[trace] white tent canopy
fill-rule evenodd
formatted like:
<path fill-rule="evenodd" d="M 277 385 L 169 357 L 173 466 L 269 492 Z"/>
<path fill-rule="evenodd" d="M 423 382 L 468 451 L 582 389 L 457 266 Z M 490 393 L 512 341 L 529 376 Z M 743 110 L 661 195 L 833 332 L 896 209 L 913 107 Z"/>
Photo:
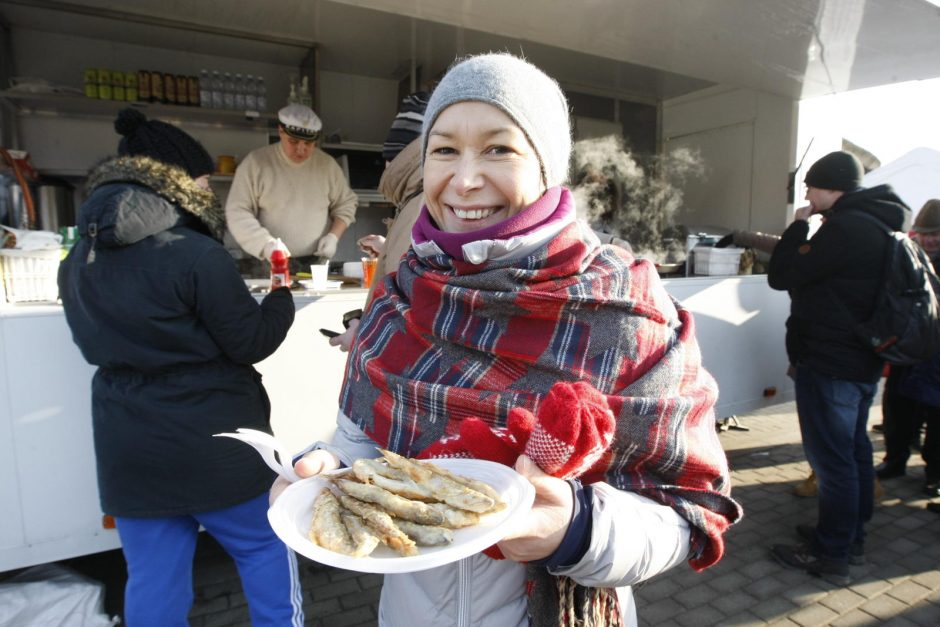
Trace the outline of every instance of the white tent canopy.
<path fill-rule="evenodd" d="M 940 197 L 940 151 L 927 148 L 917 148 L 905 154 L 899 158 L 868 173 L 864 178 L 864 186 L 869 187 L 886 183 L 891 185 L 900 198 L 909 206 L 915 216 L 927 200 Z"/>

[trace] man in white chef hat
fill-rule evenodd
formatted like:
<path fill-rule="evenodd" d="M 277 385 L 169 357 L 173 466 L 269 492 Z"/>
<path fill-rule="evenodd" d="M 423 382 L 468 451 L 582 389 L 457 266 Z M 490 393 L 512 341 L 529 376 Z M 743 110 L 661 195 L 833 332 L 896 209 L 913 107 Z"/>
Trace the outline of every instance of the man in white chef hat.
<path fill-rule="evenodd" d="M 330 156 L 317 148 L 323 123 L 311 108 L 300 104 L 291 104 L 278 111 L 278 128 L 280 142 L 251 151 L 238 165 L 225 208 L 228 229 L 242 249 L 259 260 L 269 260 L 278 238 L 288 247 L 293 271 L 306 270 L 310 264 L 335 255 L 339 239 L 354 221 L 358 202 L 337 162 Z"/>

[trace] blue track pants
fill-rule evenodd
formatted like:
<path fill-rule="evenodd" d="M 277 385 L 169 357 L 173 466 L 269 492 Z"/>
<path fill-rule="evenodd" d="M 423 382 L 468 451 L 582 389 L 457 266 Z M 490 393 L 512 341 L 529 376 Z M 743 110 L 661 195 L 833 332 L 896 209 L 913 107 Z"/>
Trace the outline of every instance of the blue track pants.
<path fill-rule="evenodd" d="M 128 580 L 125 592 L 124 619 L 128 627 L 186 627 L 193 599 L 192 563 L 200 524 L 213 536 L 235 561 L 248 603 L 253 627 L 301 627 L 304 622 L 300 584 L 295 556 L 272 531 L 266 517 L 267 493 L 229 508 L 190 515 L 154 518 L 116 518 L 128 571 Z"/>

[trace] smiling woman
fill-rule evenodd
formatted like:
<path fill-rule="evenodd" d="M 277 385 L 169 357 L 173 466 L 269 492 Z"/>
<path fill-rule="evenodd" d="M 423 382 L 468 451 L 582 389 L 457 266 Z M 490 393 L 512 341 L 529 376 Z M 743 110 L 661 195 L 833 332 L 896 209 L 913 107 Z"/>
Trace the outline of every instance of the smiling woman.
<path fill-rule="evenodd" d="M 515 215 L 538 199 L 545 191 L 538 155 L 522 131 L 505 113 L 484 102 L 461 102 L 447 108 L 438 118 L 428 137 L 424 169 L 425 202 L 431 217 L 446 232 L 472 231 L 494 225 Z"/>
<path fill-rule="evenodd" d="M 714 429 L 715 383 L 701 367 L 692 317 L 667 295 L 651 263 L 636 259 L 624 249 L 601 244 L 588 226 L 577 220 L 573 196 L 565 186 L 571 147 L 567 102 L 556 82 L 528 62 L 504 53 L 470 57 L 452 67 L 429 99 L 422 130 L 425 204 L 412 232 L 412 246 L 395 272 L 377 284 L 348 359 L 335 439 L 314 446 L 294 468 L 304 477 L 374 454 L 376 447 L 407 457 L 466 457 L 510 464 L 536 490 L 535 506 L 510 533 L 484 552 L 432 569 L 386 575 L 380 608 L 383 623 L 433 626 L 474 623 L 524 626 L 569 625 L 636 624 L 630 586 L 687 560 L 699 570 L 717 562 L 723 551 L 722 532 L 741 515 L 731 497 L 727 465 Z"/>

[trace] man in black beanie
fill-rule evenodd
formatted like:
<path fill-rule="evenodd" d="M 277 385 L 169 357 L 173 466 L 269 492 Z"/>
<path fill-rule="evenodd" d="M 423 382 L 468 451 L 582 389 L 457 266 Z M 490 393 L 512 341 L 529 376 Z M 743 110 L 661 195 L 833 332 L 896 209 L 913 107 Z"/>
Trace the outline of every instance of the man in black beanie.
<path fill-rule="evenodd" d="M 868 189 L 861 187 L 863 168 L 855 156 L 843 151 L 828 154 L 813 164 L 805 176 L 807 206 L 798 209 L 771 256 L 767 280 L 772 288 L 791 292 L 791 310 L 787 325 L 786 345 L 790 361 L 795 367 L 795 395 L 805 455 L 818 476 L 818 524 L 801 524 L 795 530 L 805 543 L 796 545 L 776 544 L 771 552 L 785 566 L 800 569 L 844 585 L 849 581 L 849 564 L 864 563 L 865 523 L 872 517 L 874 476 L 872 446 L 866 431 L 868 413 L 884 365 L 879 356 L 855 338 L 854 325 L 870 317 L 881 282 L 888 239 L 883 229 L 873 218 L 894 230 L 905 230 L 910 221 L 910 211 L 887 184 Z M 811 237 L 809 219 L 818 213 L 824 221 Z"/>

